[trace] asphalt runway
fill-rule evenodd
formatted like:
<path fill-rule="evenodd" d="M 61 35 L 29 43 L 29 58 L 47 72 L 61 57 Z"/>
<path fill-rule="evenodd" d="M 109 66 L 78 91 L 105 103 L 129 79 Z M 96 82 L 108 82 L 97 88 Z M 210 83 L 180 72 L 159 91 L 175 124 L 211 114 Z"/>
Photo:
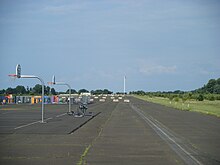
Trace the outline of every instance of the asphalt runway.
<path fill-rule="evenodd" d="M 46 123 L 40 123 L 41 117 L 40 105 L 14 105 L 0 106 L 0 164 L 53 164 L 57 165 L 62 164 L 86 164 L 90 165 L 97 164 L 124 164 L 128 165 L 141 164 L 159 164 L 163 165 L 182 164 L 220 164 L 220 119 L 216 117 L 193 112 L 181 111 L 155 104 L 146 102 L 129 96 L 130 103 L 124 103 L 122 99 L 115 103 L 109 98 L 104 102 L 97 101 L 93 104 L 89 105 L 89 111 L 95 115 L 94 117 L 74 118 L 66 114 L 68 110 L 68 105 L 45 105 L 45 117 Z M 77 109 L 75 104 L 72 109 Z"/>

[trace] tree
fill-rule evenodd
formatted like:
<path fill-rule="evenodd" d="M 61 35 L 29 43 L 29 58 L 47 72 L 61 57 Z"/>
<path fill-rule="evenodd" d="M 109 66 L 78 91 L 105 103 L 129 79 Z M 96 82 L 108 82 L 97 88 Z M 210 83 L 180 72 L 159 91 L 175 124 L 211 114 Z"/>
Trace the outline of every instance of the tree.
<path fill-rule="evenodd" d="M 209 93 L 213 93 L 214 89 L 214 87 L 216 84 L 216 80 L 214 79 L 210 79 L 206 86 L 205 87 Z"/>
<path fill-rule="evenodd" d="M 208 94 L 210 95 L 206 96 L 206 99 L 210 101 L 214 101 L 215 99 L 214 95 L 212 94 Z"/>
<path fill-rule="evenodd" d="M 10 87 L 6 89 L 5 93 L 8 94 L 14 94 L 15 92 L 16 91 L 12 88 Z"/>
<path fill-rule="evenodd" d="M 1 90 L 0 89 L 0 94 L 5 94 L 5 89 Z"/>
<path fill-rule="evenodd" d="M 52 95 L 56 95 L 56 92 L 54 88 L 51 88 L 51 93 Z"/>
<path fill-rule="evenodd" d="M 49 86 L 45 87 L 44 85 L 44 91 L 46 95 L 49 95 L 50 93 L 50 87 Z"/>
<path fill-rule="evenodd" d="M 26 93 L 29 94 L 30 94 L 30 89 L 28 85 L 26 88 Z"/>
<path fill-rule="evenodd" d="M 74 89 L 71 89 L 71 94 L 76 94 L 78 92 Z M 66 92 L 66 94 L 69 94 L 69 88 Z"/>
<path fill-rule="evenodd" d="M 34 94 L 41 94 L 42 92 L 42 85 L 38 84 L 36 84 L 34 88 L 33 86 L 33 90 Z"/>
<path fill-rule="evenodd" d="M 89 91 L 85 89 L 80 89 L 78 92 L 78 94 L 83 93 L 88 93 Z"/>
<path fill-rule="evenodd" d="M 220 79 L 219 77 L 216 81 L 217 84 L 220 85 Z"/>
<path fill-rule="evenodd" d="M 220 94 L 220 84 L 216 84 L 213 91 L 214 94 Z"/>
<path fill-rule="evenodd" d="M 26 92 L 26 90 L 24 86 L 20 86 L 20 85 L 15 88 L 15 93 L 18 94 L 25 94 Z"/>
<path fill-rule="evenodd" d="M 95 95 L 104 94 L 112 94 L 114 92 L 112 92 L 107 89 L 101 90 L 102 89 L 98 89 L 94 91 L 93 89 L 91 92 L 91 93 Z"/>

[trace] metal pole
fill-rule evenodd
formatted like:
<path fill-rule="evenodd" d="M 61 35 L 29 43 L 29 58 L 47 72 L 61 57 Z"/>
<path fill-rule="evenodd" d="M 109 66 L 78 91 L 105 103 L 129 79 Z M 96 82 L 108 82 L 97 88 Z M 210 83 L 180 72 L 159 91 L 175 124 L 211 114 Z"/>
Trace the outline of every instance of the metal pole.
<path fill-rule="evenodd" d="M 37 77 L 41 82 L 42 84 L 42 116 L 41 123 L 44 123 L 44 82 L 41 78 Z"/>
<path fill-rule="evenodd" d="M 59 85 L 64 85 L 68 86 L 69 90 L 69 108 L 68 113 L 71 113 L 71 86 L 69 84 L 62 82 L 57 82 L 54 84 Z"/>
<path fill-rule="evenodd" d="M 21 78 L 36 78 L 41 81 L 42 87 L 42 101 L 41 116 L 41 123 L 45 123 L 44 120 L 44 82 L 40 77 L 32 75 L 21 75 L 20 79 Z"/>
<path fill-rule="evenodd" d="M 126 79 L 126 76 L 124 76 L 124 96 L 125 94 L 125 86 L 126 84 L 125 85 L 126 81 L 125 83 Z"/>
<path fill-rule="evenodd" d="M 71 111 L 71 89 L 70 85 L 66 84 L 69 88 L 69 114 Z"/>

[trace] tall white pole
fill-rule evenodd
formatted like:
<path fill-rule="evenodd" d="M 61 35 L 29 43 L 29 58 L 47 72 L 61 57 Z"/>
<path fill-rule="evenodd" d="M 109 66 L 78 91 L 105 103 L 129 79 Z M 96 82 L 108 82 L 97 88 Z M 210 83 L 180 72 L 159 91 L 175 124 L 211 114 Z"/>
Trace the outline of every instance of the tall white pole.
<path fill-rule="evenodd" d="M 124 96 L 126 92 L 126 76 L 124 76 Z"/>

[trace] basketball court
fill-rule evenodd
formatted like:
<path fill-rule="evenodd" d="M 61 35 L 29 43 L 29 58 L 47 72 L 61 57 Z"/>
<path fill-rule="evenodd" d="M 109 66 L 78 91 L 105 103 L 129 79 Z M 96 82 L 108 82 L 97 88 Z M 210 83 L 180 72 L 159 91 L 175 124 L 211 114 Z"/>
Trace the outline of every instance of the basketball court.
<path fill-rule="evenodd" d="M 74 116 L 67 113 L 68 109 L 67 105 L 45 105 L 45 110 L 44 123 L 41 122 L 41 105 L 37 104 L 32 105 L 30 104 L 28 105 L 4 105 L 0 107 L 0 133 L 12 134 L 17 134 L 21 133 L 28 134 L 68 134 L 72 132 L 96 116 L 99 113 L 94 113 L 91 115 L 85 115 L 84 117 L 78 118 L 74 117 Z M 73 109 L 76 109 L 78 105 L 73 105 Z"/>

